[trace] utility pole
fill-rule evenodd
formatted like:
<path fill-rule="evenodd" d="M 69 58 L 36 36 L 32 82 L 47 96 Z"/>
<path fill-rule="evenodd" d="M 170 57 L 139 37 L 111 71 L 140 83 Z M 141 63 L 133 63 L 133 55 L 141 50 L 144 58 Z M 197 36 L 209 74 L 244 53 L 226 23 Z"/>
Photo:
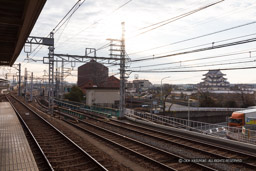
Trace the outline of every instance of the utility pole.
<path fill-rule="evenodd" d="M 122 22 L 122 35 L 121 44 L 120 65 L 120 106 L 119 104 L 120 112 L 120 118 L 124 117 L 125 113 L 125 22 Z"/>
<path fill-rule="evenodd" d="M 190 127 L 190 99 L 188 95 L 188 127 Z"/>
<path fill-rule="evenodd" d="M 17 91 L 19 91 L 18 94 L 20 97 L 21 95 L 21 63 L 17 64 L 19 65 L 19 70 L 18 68 L 19 74 L 19 90 Z"/>
<path fill-rule="evenodd" d="M 48 48 L 49 50 L 49 55 L 48 53 L 49 63 L 49 80 L 48 84 L 49 82 L 48 97 L 48 103 L 49 101 L 48 106 L 49 112 L 52 116 L 53 114 L 54 97 L 53 87 L 54 89 L 54 43 Z M 53 41 L 54 39 L 54 34 L 52 31 L 50 34 L 50 37 Z"/>
<path fill-rule="evenodd" d="M 12 85 L 11 89 L 12 87 L 12 91 L 14 89 L 14 85 L 16 81 L 15 80 L 15 76 L 13 74 L 13 78 L 11 86 Z"/>
<path fill-rule="evenodd" d="M 56 62 L 56 69 L 55 73 L 56 71 L 55 76 L 55 88 L 54 95 L 55 93 L 54 97 L 58 98 L 58 96 L 59 90 L 58 92 L 59 86 L 59 82 L 58 78 L 59 80 L 58 75 L 58 62 Z"/>
<path fill-rule="evenodd" d="M 24 90 L 24 95 L 25 101 L 27 101 L 26 97 L 27 89 L 27 68 L 25 68 L 25 70 L 24 83 L 25 84 L 24 87 L 25 85 Z"/>
<path fill-rule="evenodd" d="M 32 103 L 33 97 L 33 71 L 31 74 L 31 83 L 30 96 L 30 100 Z"/>
<path fill-rule="evenodd" d="M 110 56 L 111 58 L 116 57 L 121 57 L 119 58 L 120 62 L 120 94 L 119 111 L 119 117 L 122 118 L 124 117 L 125 113 L 125 82 L 126 78 L 125 73 L 125 59 L 126 61 L 125 54 L 125 24 L 126 23 L 122 22 L 122 35 L 121 40 L 117 39 L 106 39 L 110 41 Z M 117 52 L 121 52 L 119 54 L 115 53 L 117 54 L 113 53 L 117 51 Z M 112 43 L 114 42 L 118 43 L 116 44 Z M 117 48 L 114 48 L 115 47 Z"/>
<path fill-rule="evenodd" d="M 42 84 L 41 86 L 42 83 L 40 79 L 39 90 L 39 96 L 43 95 L 42 94 Z"/>
<path fill-rule="evenodd" d="M 61 66 L 61 76 L 60 83 L 61 87 L 60 90 L 61 100 L 63 98 L 64 90 L 64 59 L 62 59 Z"/>

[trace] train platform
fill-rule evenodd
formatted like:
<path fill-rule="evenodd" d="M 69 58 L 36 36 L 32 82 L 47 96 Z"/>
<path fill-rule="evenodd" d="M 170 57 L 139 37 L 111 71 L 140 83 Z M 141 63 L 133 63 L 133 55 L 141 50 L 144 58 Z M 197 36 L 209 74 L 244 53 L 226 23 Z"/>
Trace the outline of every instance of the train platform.
<path fill-rule="evenodd" d="M 9 102 L 0 102 L 0 170 L 3 171 L 23 170 L 38 171 L 38 168 L 26 137 L 20 122 L 15 112 Z"/>

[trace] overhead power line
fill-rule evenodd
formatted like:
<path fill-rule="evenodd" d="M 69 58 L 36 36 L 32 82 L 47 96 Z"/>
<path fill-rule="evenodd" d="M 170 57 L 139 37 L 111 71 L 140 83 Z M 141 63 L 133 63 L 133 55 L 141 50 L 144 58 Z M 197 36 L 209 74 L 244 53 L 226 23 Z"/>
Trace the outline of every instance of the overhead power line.
<path fill-rule="evenodd" d="M 176 63 L 180 63 L 180 66 L 175 66 L 163 68 L 153 68 L 147 69 L 147 71 L 150 70 L 150 71 L 165 70 L 176 69 L 193 68 L 210 67 L 214 66 L 225 65 L 227 65 L 242 64 L 254 62 L 256 61 L 255 58 L 256 56 L 252 56 L 248 57 L 244 57 L 235 59 L 228 59 L 217 61 L 210 62 L 215 64 L 212 64 L 198 63 L 194 65 L 182 65 L 181 66 L 182 62 L 174 62 Z M 140 68 L 140 69 L 143 67 L 132 67 L 130 68 L 128 69 Z M 246 60 L 244 59 L 249 59 L 251 60 L 242 61 L 236 61 L 238 60 Z M 226 63 L 223 62 L 228 61 L 230 61 Z M 231 61 L 235 61 L 237 62 L 230 62 Z M 215 63 L 218 62 L 220 63 Z M 157 64 L 156 66 L 158 66 Z"/>
<path fill-rule="evenodd" d="M 256 38 L 253 38 L 249 39 L 233 42 L 219 45 L 215 46 L 214 46 L 203 48 L 187 51 L 176 53 L 171 54 L 167 55 L 153 57 L 149 58 L 144 58 L 130 61 L 133 62 L 138 62 L 142 61 L 158 59 L 163 58 L 174 56 L 182 55 L 187 54 L 199 52 L 204 51 L 216 49 L 232 46 L 237 45 L 253 42 L 255 42 L 256 40 Z"/>
<path fill-rule="evenodd" d="M 84 31 L 97 24 L 101 21 L 105 19 L 106 17 L 111 15 L 128 4 L 133 0 L 130 0 L 126 2 L 118 7 L 108 14 L 94 22 L 90 25 L 87 27 L 82 29 L 76 33 L 71 37 L 67 38 L 64 42 L 66 42 L 72 39 Z"/>
<path fill-rule="evenodd" d="M 174 52 L 178 52 L 179 51 L 191 49 L 205 46 L 209 45 L 213 45 L 213 44 L 215 45 L 222 42 L 226 42 L 232 40 L 239 39 L 247 37 L 254 36 L 256 35 L 256 33 L 251 33 L 253 34 L 249 34 L 241 36 L 230 38 L 217 41 L 214 41 L 210 43 L 206 43 L 198 45 L 187 47 L 179 49 L 173 50 L 166 52 L 155 54 L 154 55 L 154 56 L 158 56 Z M 141 56 L 140 58 L 152 57 L 152 55 L 148 55 L 146 56 Z M 139 59 L 138 57 L 137 59 Z"/>
<path fill-rule="evenodd" d="M 152 67 L 159 66 L 170 65 L 179 63 L 183 63 L 196 61 L 201 60 L 199 61 L 204 60 L 219 58 L 230 56 L 245 54 L 247 54 L 248 52 L 249 56 L 252 52 L 256 52 L 256 50 L 251 50 L 249 51 L 240 51 L 232 53 L 223 54 L 212 56 L 203 57 L 194 59 L 191 59 L 179 61 L 170 62 L 166 63 L 167 62 L 163 63 L 153 64 L 140 66 L 130 67 L 133 68 L 141 68 Z"/>
<path fill-rule="evenodd" d="M 54 32 L 56 29 L 63 21 L 71 12 L 76 6 L 77 8 L 77 6 L 81 0 L 78 0 L 66 14 L 58 23 L 53 29 L 52 31 Z"/>
<path fill-rule="evenodd" d="M 70 15 L 63 21 L 59 27 L 55 28 L 56 29 L 52 31 L 56 33 L 57 31 L 58 33 L 58 31 L 66 22 L 70 21 L 70 19 L 74 14 L 83 4 L 86 0 L 84 0 L 84 1 L 77 5 L 76 7 Z"/>
<path fill-rule="evenodd" d="M 78 0 L 65 15 L 57 24 L 53 29 L 53 30 L 51 31 L 56 33 L 66 22 L 70 20 L 70 19 L 73 15 L 86 0 L 82 0 L 84 1 L 80 3 L 81 0 Z M 28 57 L 30 57 L 35 51 L 35 53 L 32 58 L 33 59 L 36 55 L 42 48 L 43 47 L 42 45 L 38 45 L 30 54 Z M 46 36 L 44 37 L 49 37 L 50 35 L 50 33 Z"/>
<path fill-rule="evenodd" d="M 221 62 L 223 63 L 212 64 L 202 65 L 203 64 L 199 65 L 185 66 L 178 66 L 174 67 L 162 68 L 150 69 L 153 71 L 163 70 L 176 69 L 192 68 L 196 68 L 207 67 L 215 66 L 228 65 L 240 64 L 249 63 L 255 62 L 256 60 L 254 59 L 255 60 L 250 60 L 235 62 L 229 62 L 225 63 Z M 252 57 L 253 58 L 256 56 Z"/>
<path fill-rule="evenodd" d="M 170 72 L 176 73 L 181 72 L 179 73 L 184 72 L 205 72 L 211 70 L 237 70 L 252 69 L 256 69 L 256 66 L 252 66 L 248 67 L 244 67 L 230 68 L 223 68 L 211 69 L 195 70 L 176 70 L 160 71 L 144 70 L 129 70 L 132 72 L 150 73 L 169 73 L 167 72 L 172 73 Z"/>
<path fill-rule="evenodd" d="M 151 29 L 142 32 L 134 36 L 137 36 L 148 32 L 156 29 L 168 24 L 177 20 L 185 17 L 200 11 L 204 9 L 208 8 L 217 4 L 224 1 L 225 0 L 221 0 L 199 8 L 188 12 L 175 17 L 173 17 L 169 19 L 153 24 L 142 28 L 139 30 L 144 30 L 149 28 Z M 155 27 L 152 26 L 156 26 L 157 27 Z M 152 28 L 150 27 L 154 27 L 153 28 Z"/>
<path fill-rule="evenodd" d="M 256 24 L 256 21 L 252 21 L 254 22 L 250 22 L 240 25 L 239 25 L 232 27 L 217 31 L 210 33 L 209 33 L 202 35 L 190 38 L 175 42 L 165 45 L 163 45 L 156 47 L 140 51 L 129 53 L 129 55 L 133 55 L 135 54 L 142 53 L 144 52 L 153 50 L 165 47 L 172 45 L 173 45 L 185 42 L 193 40 L 204 37 L 209 36 L 220 33 L 228 31 L 239 28 L 250 25 L 255 24 Z"/>

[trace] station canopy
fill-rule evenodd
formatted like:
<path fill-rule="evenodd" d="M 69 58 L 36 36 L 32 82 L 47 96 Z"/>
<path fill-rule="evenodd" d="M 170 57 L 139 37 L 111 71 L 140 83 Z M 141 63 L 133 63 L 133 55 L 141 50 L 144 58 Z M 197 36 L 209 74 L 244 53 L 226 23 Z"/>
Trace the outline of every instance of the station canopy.
<path fill-rule="evenodd" d="M 20 53 L 22 49 L 38 18 L 38 17 L 42 10 L 46 0 L 0 0 L 0 65 L 11 66 L 13 65 Z"/>

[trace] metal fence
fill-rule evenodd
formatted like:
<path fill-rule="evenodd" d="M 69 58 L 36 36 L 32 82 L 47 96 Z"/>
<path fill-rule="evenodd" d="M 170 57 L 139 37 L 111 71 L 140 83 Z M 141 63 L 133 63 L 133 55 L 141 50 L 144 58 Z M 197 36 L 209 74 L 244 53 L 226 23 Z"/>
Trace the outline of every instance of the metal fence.
<path fill-rule="evenodd" d="M 242 110 L 246 109 L 244 108 L 224 108 L 218 107 L 220 108 L 210 107 L 187 107 L 185 108 L 171 108 L 170 111 L 189 111 L 187 110 L 192 111 L 232 111 L 230 112 Z"/>
<path fill-rule="evenodd" d="M 252 144 L 256 145 L 256 130 L 240 128 L 233 127 L 229 127 L 224 125 L 212 124 L 201 122 L 190 120 L 166 116 L 161 116 L 144 112 L 138 112 L 131 110 L 127 109 L 126 116 L 131 117 L 135 117 L 144 120 L 160 124 L 174 127 L 188 130 L 221 138 L 227 138 L 240 141 L 243 142 Z"/>
<path fill-rule="evenodd" d="M 118 117 L 119 115 L 119 111 L 120 110 L 111 108 L 96 106 L 89 106 L 82 103 L 75 102 L 63 100 L 60 100 L 54 99 L 55 103 L 58 105 L 67 107 L 71 109 L 78 109 L 87 111 L 96 112 L 103 114 L 114 116 Z"/>

